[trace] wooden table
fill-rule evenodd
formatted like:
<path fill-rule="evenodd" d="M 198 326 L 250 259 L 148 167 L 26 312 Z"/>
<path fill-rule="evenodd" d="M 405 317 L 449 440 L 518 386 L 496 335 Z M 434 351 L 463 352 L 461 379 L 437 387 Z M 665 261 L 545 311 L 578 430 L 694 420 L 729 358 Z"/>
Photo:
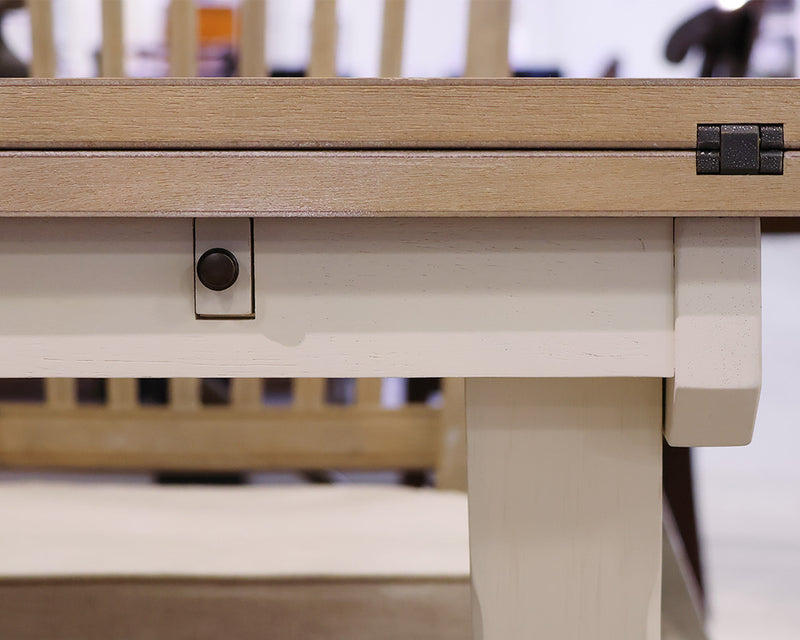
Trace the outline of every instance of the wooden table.
<path fill-rule="evenodd" d="M 660 636 L 661 432 L 675 445 L 737 445 L 749 442 L 760 388 L 760 216 L 794 215 L 800 163 L 800 85 L 793 81 L 531 81 L 172 80 L 168 81 L 2 81 L 0 270 L 4 274 L 0 320 L 0 376 L 466 377 L 474 637 L 486 640 L 541 638 L 654 640 Z M 783 175 L 698 175 L 696 146 L 699 124 L 784 125 Z M 206 247 L 229 248 L 242 268 L 236 286 L 215 294 L 196 282 L 195 262 Z"/>

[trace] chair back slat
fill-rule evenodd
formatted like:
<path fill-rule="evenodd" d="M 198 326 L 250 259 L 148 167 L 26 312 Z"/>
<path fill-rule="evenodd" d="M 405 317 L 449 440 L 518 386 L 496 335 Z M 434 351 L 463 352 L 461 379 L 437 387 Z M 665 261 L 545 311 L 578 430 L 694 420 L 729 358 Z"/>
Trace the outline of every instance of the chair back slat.
<path fill-rule="evenodd" d="M 298 378 L 293 380 L 293 401 L 292 405 L 294 409 L 306 411 L 311 410 L 321 409 L 324 404 L 327 381 L 323 378 Z"/>
<path fill-rule="evenodd" d="M 406 0 L 385 0 L 384 5 L 380 67 L 380 76 L 391 78 L 401 77 L 404 46 L 405 20 L 406 14 Z"/>
<path fill-rule="evenodd" d="M 168 19 L 170 75 L 174 77 L 193 77 L 197 75 L 197 55 L 198 51 L 197 22 L 197 15 L 193 0 L 171 0 Z"/>
<path fill-rule="evenodd" d="M 231 380 L 231 390 L 230 399 L 232 408 L 239 410 L 256 410 L 262 408 L 263 404 L 262 398 L 263 380 L 259 378 L 235 378 Z"/>
<path fill-rule="evenodd" d="M 100 75 L 104 77 L 125 77 L 125 68 L 123 6 L 123 0 L 102 0 L 101 10 L 102 14 L 102 41 L 100 61 Z"/>
<path fill-rule="evenodd" d="M 242 0 L 239 10 L 240 22 L 240 32 L 239 63 L 238 74 L 242 77 L 261 77 L 265 75 L 267 68 L 267 64 L 265 52 L 266 32 L 267 0 Z"/>
<path fill-rule="evenodd" d="M 336 53 L 338 36 L 337 9 L 336 0 L 315 0 L 312 27 L 311 52 L 308 73 L 309 77 L 336 77 Z"/>
<path fill-rule="evenodd" d="M 56 76 L 56 55 L 53 26 L 53 15 L 52 0 L 28 0 L 27 5 L 30 17 L 32 44 L 32 54 L 31 76 L 41 78 L 51 78 Z"/>
<path fill-rule="evenodd" d="M 201 408 L 201 380 L 193 378 L 169 378 L 168 395 L 170 409 L 180 411 L 193 411 Z"/>
<path fill-rule="evenodd" d="M 441 424 L 441 431 L 440 448 L 436 467 L 437 471 L 436 485 L 441 489 L 467 491 L 467 454 L 466 429 L 465 378 L 447 378 L 442 380 L 443 402 L 443 412 Z"/>
<path fill-rule="evenodd" d="M 45 403 L 48 408 L 57 411 L 74 409 L 77 405 L 77 383 L 75 379 L 69 378 L 50 378 L 45 380 L 44 389 Z"/>
<path fill-rule="evenodd" d="M 107 388 L 107 405 L 110 410 L 117 411 L 131 411 L 136 409 L 138 405 L 138 383 L 137 379 L 131 378 L 116 378 L 106 380 Z"/>
<path fill-rule="evenodd" d="M 365 409 L 380 409 L 382 405 L 381 399 L 382 393 L 382 386 L 383 380 L 380 378 L 364 378 L 356 380 L 356 404 L 358 408 Z"/>
<path fill-rule="evenodd" d="M 511 12 L 511 0 L 471 0 L 470 9 L 467 55 L 465 77 L 507 77 L 510 71 L 508 55 Z"/>

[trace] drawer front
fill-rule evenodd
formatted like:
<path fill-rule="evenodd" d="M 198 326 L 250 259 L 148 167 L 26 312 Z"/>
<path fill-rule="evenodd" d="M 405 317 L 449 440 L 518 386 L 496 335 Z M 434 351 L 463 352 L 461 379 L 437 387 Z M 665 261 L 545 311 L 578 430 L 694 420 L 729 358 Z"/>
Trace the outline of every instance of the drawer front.
<path fill-rule="evenodd" d="M 419 218 L 391 219 L 258 218 L 253 221 L 254 315 L 248 319 L 199 319 L 195 312 L 193 226 L 192 219 L 141 218 L 57 219 L 0 219 L 0 267 L 4 275 L 0 308 L 0 376 L 135 376 L 293 376 L 671 376 L 673 372 L 673 226 L 671 218 L 627 219 L 529 219 Z"/>

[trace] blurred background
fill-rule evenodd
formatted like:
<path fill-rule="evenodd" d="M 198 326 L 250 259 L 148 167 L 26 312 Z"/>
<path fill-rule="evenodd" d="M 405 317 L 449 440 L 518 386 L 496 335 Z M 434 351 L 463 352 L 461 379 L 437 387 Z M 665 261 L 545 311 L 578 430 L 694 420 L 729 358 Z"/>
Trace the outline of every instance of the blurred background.
<path fill-rule="evenodd" d="M 689 465 L 682 475 L 693 478 L 693 506 L 691 485 L 678 489 L 690 538 L 696 533 L 697 548 L 686 542 L 706 598 L 709 637 L 713 640 L 797 640 L 800 636 L 800 409 L 795 385 L 800 375 L 800 339 L 796 330 L 800 313 L 800 228 L 790 220 L 765 223 L 763 249 L 764 385 L 753 444 L 746 448 L 697 450 L 671 464 Z M 685 77 L 714 76 L 793 77 L 800 68 L 800 14 L 793 0 L 754 1 L 652 0 L 513 0 L 509 46 L 510 73 L 523 77 Z M 407 0 L 401 70 L 407 77 L 455 77 L 464 75 L 469 21 L 469 0 Z M 68 476 L 86 482 L 264 484 L 370 482 L 426 486 L 435 482 L 432 469 L 400 469 L 376 474 L 321 469 L 295 473 L 188 474 L 154 469 L 154 473 Z M 82 78 L 100 76 L 102 18 L 100 0 L 52 0 L 52 18 L 56 77 Z M 124 74 L 130 77 L 170 76 L 168 0 L 128 0 L 122 3 L 124 18 Z M 307 73 L 311 53 L 313 0 L 271 0 L 267 6 L 263 75 L 301 76 Z M 342 77 L 372 77 L 380 74 L 383 3 L 376 0 L 338 0 L 335 72 Z M 238 1 L 197 0 L 197 76 L 236 76 L 239 47 Z M 32 58 L 31 15 L 24 2 L 0 0 L 0 77 L 28 75 Z M 390 380 L 382 381 L 379 398 L 385 408 L 415 404 L 439 407 L 442 401 L 440 380 Z M 41 402 L 45 395 L 42 381 L 0 381 L 0 403 Z M 351 380 L 328 380 L 324 386 L 325 403 L 348 406 L 355 402 L 356 383 Z M 259 390 L 266 404 L 284 406 L 292 401 L 290 381 L 265 381 Z M 230 380 L 205 380 L 201 386 L 203 404 L 225 404 L 230 394 Z M 102 381 L 81 380 L 76 384 L 79 404 L 105 403 L 106 389 Z M 167 402 L 167 381 L 140 381 L 137 392 L 143 405 Z M 63 479 L 64 475 L 27 471 L 4 471 L 0 477 L 4 482 Z"/>
<path fill-rule="evenodd" d="M 768 77 L 793 76 L 798 63 L 796 40 L 800 25 L 793 0 L 766 0 L 762 2 L 682 0 L 579 0 L 571 2 L 548 2 L 544 0 L 513 0 L 509 48 L 510 65 L 517 74 L 596 77 L 605 75 L 613 63 L 619 77 L 692 77 L 700 75 L 705 53 L 700 47 L 691 47 L 679 64 L 666 59 L 667 42 L 684 22 L 710 9 L 736 16 L 730 25 L 719 14 L 706 20 L 715 26 L 692 28 L 693 34 L 707 33 L 707 40 L 728 40 L 732 48 L 746 48 L 751 27 L 758 31 L 747 67 L 747 75 Z M 469 0 L 407 0 L 402 75 L 416 77 L 462 76 L 466 57 Z M 98 75 L 101 38 L 101 0 L 52 0 L 57 58 L 56 72 L 59 77 L 90 77 Z M 339 31 L 336 68 L 338 76 L 378 76 L 381 41 L 382 2 L 375 0 L 338 0 L 336 11 Z M 134 77 L 168 76 L 167 47 L 167 0 L 123 1 L 125 33 L 125 74 Z M 296 74 L 308 68 L 314 0 L 272 0 L 267 7 L 265 55 L 271 72 Z M 197 0 L 200 45 L 198 74 L 208 76 L 232 75 L 236 67 L 230 63 L 238 47 L 237 0 Z M 31 61 L 32 50 L 29 15 L 21 1 L 0 2 L 8 8 L 2 24 L 2 35 L 11 52 L 25 64 Z"/>

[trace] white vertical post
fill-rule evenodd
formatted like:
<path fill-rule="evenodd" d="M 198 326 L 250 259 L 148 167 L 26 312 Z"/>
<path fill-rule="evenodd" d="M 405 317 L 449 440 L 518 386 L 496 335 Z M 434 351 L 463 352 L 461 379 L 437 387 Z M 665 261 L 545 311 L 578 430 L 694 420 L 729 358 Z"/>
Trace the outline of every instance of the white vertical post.
<path fill-rule="evenodd" d="M 661 495 L 662 387 L 661 379 L 564 379 L 467 379 L 466 394 L 469 461 L 469 505 L 474 637 L 483 640 L 527 640 L 534 638 L 569 640 L 656 640 L 660 637 L 662 501 Z"/>

